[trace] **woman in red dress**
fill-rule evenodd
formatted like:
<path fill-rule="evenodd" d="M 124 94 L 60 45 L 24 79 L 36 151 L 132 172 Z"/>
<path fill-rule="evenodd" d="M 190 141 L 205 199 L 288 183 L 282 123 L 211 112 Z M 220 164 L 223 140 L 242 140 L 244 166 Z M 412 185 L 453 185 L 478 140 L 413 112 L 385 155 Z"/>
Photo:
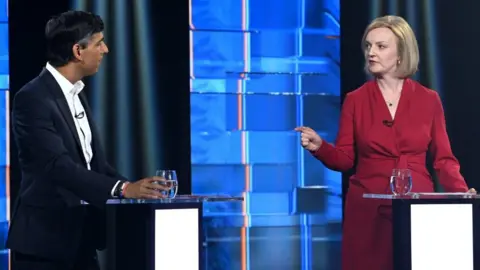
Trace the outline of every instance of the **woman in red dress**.
<path fill-rule="evenodd" d="M 443 108 L 438 94 L 410 78 L 417 70 L 419 59 L 419 52 L 416 38 L 411 28 L 405 20 L 396 16 L 386 16 L 375 19 L 366 29 L 362 42 L 366 60 L 366 70 L 375 78 L 346 95 L 342 109 L 339 129 L 335 145 L 323 141 L 315 131 L 308 127 L 299 127 L 295 129 L 301 133 L 301 144 L 327 167 L 337 171 L 348 171 L 357 162 L 355 175 L 351 177 L 346 200 L 342 247 L 342 270 L 393 270 L 391 205 L 385 200 L 362 199 L 364 193 L 391 194 L 389 179 L 393 169 L 410 169 L 413 183 L 412 192 L 434 192 L 433 182 L 426 167 L 427 151 L 433 160 L 433 166 L 444 189 L 450 192 L 476 192 L 469 190 L 460 172 L 459 163 L 452 153 L 446 129 Z"/>

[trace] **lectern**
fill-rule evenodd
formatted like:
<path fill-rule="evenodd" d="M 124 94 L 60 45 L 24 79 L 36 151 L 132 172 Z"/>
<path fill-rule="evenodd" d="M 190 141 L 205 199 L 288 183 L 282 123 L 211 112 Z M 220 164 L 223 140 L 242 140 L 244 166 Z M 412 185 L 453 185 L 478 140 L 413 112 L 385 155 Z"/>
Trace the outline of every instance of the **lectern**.
<path fill-rule="evenodd" d="M 146 200 L 126 199 L 113 199 L 107 201 L 107 270 L 130 270 L 134 269 L 151 270 L 204 270 L 203 255 L 203 228 L 202 224 L 203 202 L 241 202 L 243 197 L 181 195 L 173 199 Z"/>
<path fill-rule="evenodd" d="M 428 269 L 443 270 L 469 270 L 480 269 L 480 212 L 479 208 L 480 196 L 463 193 L 412 193 L 407 195 L 400 195 L 364 194 L 364 198 L 374 200 L 383 200 L 392 205 L 393 241 L 393 248 L 394 270 L 424 270 Z"/>

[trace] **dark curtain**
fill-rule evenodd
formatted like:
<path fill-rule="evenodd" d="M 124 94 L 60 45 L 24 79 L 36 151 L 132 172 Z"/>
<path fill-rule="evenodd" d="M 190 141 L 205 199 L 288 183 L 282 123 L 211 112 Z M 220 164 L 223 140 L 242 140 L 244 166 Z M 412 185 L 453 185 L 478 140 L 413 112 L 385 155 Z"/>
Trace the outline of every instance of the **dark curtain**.
<path fill-rule="evenodd" d="M 470 187 L 478 188 L 480 184 L 476 172 L 477 150 L 480 150 L 480 143 L 478 139 L 480 132 L 480 127 L 474 124 L 474 118 L 480 114 L 480 106 L 475 105 L 480 98 L 480 91 L 478 91 L 477 68 L 480 59 L 480 55 L 475 52 L 480 41 L 480 31 L 475 22 L 480 10 L 480 2 L 472 0 L 454 2 L 443 0 L 371 0 L 355 1 L 341 0 L 341 22 L 342 92 L 343 96 L 363 84 L 367 78 L 363 72 L 364 61 L 360 45 L 363 32 L 368 23 L 376 17 L 387 15 L 398 15 L 404 17 L 412 27 L 416 34 L 420 49 L 420 68 L 418 74 L 414 78 L 424 85 L 437 91 L 441 95 L 444 106 L 448 132 L 454 153 L 461 163 L 461 171 Z M 345 194 L 348 188 L 348 178 L 353 172 L 343 174 L 343 189 Z M 441 190 L 434 175 L 437 190 Z M 431 162 L 429 166 L 432 173 Z"/>
<path fill-rule="evenodd" d="M 72 9 L 91 11 L 101 16 L 104 20 L 106 26 L 104 33 L 110 52 L 106 57 L 98 74 L 87 80 L 88 95 L 109 159 L 121 173 L 133 180 L 148 176 L 154 175 L 157 169 L 176 169 L 179 179 L 179 193 L 190 193 L 190 106 L 189 63 L 189 29 L 188 0 L 164 1 L 137 0 L 133 1 L 121 0 L 110 1 L 100 0 L 72 0 Z"/>
<path fill-rule="evenodd" d="M 49 1 L 25 0 L 9 1 L 10 100 L 21 87 L 40 73 L 45 64 L 44 26 L 50 17 L 70 9 L 86 9 L 99 14 L 104 18 L 106 25 L 105 33 L 110 50 L 99 73 L 86 81 L 86 90 L 110 163 L 123 174 L 134 180 L 155 174 L 156 169 L 167 168 L 177 170 L 179 181 L 179 194 L 187 194 L 191 192 L 190 139 L 189 31 L 188 0 L 165 1 L 119 1 L 76 1 L 54 0 Z M 11 180 L 10 192 L 11 202 L 15 201 L 21 178 L 17 156 L 17 150 L 12 138 L 10 145 L 11 165 L 10 176 Z"/>

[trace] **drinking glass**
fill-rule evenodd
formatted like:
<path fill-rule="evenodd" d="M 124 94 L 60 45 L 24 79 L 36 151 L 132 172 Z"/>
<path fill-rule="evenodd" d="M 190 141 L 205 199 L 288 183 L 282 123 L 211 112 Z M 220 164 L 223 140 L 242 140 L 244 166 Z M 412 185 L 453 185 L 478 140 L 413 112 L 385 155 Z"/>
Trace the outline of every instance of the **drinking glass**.
<path fill-rule="evenodd" d="M 393 194 L 396 195 L 405 195 L 409 193 L 411 191 L 412 187 L 412 180 L 411 171 L 408 169 L 394 169 L 393 168 L 392 173 L 390 180 L 390 186 Z"/>
<path fill-rule="evenodd" d="M 166 196 L 168 198 L 175 198 L 177 194 L 178 188 L 178 182 L 176 172 L 175 170 L 157 170 L 155 175 L 164 178 L 164 180 L 160 181 L 158 181 L 158 184 L 168 187 L 168 189 L 163 191 L 162 190 L 162 194 Z"/>

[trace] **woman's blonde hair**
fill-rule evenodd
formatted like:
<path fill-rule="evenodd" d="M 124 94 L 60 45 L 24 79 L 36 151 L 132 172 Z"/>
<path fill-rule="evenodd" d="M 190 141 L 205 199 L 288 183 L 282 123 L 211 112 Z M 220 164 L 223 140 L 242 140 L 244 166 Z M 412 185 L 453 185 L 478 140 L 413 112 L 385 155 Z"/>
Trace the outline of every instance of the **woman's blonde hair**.
<path fill-rule="evenodd" d="M 391 30 L 397 38 L 397 43 L 398 53 L 400 62 L 397 68 L 397 75 L 402 78 L 412 77 L 418 71 L 419 57 L 419 52 L 417 40 L 413 31 L 409 24 L 403 18 L 398 16 L 389 15 L 374 19 L 366 28 L 362 40 L 362 48 L 366 56 L 366 38 L 369 32 L 378 28 L 387 28 Z M 365 70 L 368 72 L 368 65 L 366 62 Z"/>

